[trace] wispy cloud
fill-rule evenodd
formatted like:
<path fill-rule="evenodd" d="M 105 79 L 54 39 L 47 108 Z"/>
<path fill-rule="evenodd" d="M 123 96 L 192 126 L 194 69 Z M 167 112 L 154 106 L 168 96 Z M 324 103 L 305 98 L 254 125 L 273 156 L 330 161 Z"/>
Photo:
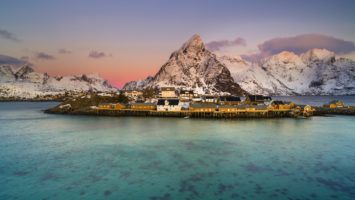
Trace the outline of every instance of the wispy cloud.
<path fill-rule="evenodd" d="M 5 55 L 1 55 L 0 53 L 0 64 L 8 64 L 17 65 L 21 65 L 27 63 L 24 60 L 9 56 Z"/>
<path fill-rule="evenodd" d="M 305 34 L 292 37 L 284 37 L 274 38 L 266 41 L 258 45 L 259 53 L 248 54 L 246 55 L 242 55 L 243 58 L 252 61 L 257 61 L 261 59 L 272 55 L 277 54 L 283 51 L 290 51 L 299 54 L 303 53 L 307 51 L 315 48 L 326 49 L 333 52 L 337 54 L 347 54 L 355 51 L 355 46 L 354 42 L 330 36 L 319 34 Z"/>
<path fill-rule="evenodd" d="M 2 38 L 8 40 L 14 41 L 16 42 L 20 42 L 20 38 L 19 40 L 15 34 L 8 31 L 0 28 L 0 38 Z"/>
<path fill-rule="evenodd" d="M 303 53 L 311 49 L 318 48 L 323 48 L 334 52 L 338 54 L 346 54 L 355 51 L 355 45 L 353 42 L 342 39 L 320 34 L 306 34 L 293 37 L 275 38 L 267 41 L 257 46 L 262 54 L 275 54 L 284 51 L 291 51 L 298 54 Z"/>
<path fill-rule="evenodd" d="M 106 57 L 107 56 L 104 52 L 94 51 L 96 50 L 92 51 L 89 53 L 89 57 L 91 58 L 98 59 Z"/>
<path fill-rule="evenodd" d="M 221 49 L 226 47 L 241 46 L 245 46 L 247 45 L 246 40 L 240 37 L 237 38 L 233 40 L 224 40 L 212 41 L 206 44 L 207 49 L 208 49 L 212 51 L 217 51 L 221 50 Z"/>
<path fill-rule="evenodd" d="M 35 53 L 35 58 L 39 60 L 54 60 L 55 58 L 54 56 L 43 52 L 39 52 Z"/>
<path fill-rule="evenodd" d="M 58 49 L 58 53 L 61 54 L 69 54 L 73 53 L 69 50 L 62 48 L 63 49 Z"/>

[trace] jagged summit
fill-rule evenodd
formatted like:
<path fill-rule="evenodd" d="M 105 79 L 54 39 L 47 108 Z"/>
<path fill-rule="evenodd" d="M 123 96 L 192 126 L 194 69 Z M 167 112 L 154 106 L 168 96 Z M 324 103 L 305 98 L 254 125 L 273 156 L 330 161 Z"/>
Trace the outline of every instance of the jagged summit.
<path fill-rule="evenodd" d="M 180 49 L 180 51 L 194 51 L 205 50 L 205 45 L 202 39 L 199 34 L 194 34 L 189 40 L 184 43 Z"/>
<path fill-rule="evenodd" d="M 298 55 L 293 52 L 287 51 L 283 51 L 271 57 L 277 58 L 275 59 L 286 60 L 294 60 L 298 58 Z"/>
<path fill-rule="evenodd" d="M 264 67 L 271 67 L 271 68 L 278 65 L 289 65 L 287 66 L 296 65 L 302 65 L 302 61 L 301 57 L 293 52 L 287 51 L 283 51 L 279 53 L 263 60 L 263 63 L 268 63 L 268 65 L 264 65 Z"/>
<path fill-rule="evenodd" d="M 26 64 L 19 68 L 18 69 L 15 74 L 16 78 L 22 78 L 27 74 L 34 72 L 34 70 L 31 66 Z"/>
<path fill-rule="evenodd" d="M 319 49 L 315 48 L 308 51 L 301 55 L 302 59 L 309 62 L 319 61 L 323 61 L 328 62 L 333 60 L 334 62 L 335 58 L 335 53 L 330 51 L 326 49 Z"/>

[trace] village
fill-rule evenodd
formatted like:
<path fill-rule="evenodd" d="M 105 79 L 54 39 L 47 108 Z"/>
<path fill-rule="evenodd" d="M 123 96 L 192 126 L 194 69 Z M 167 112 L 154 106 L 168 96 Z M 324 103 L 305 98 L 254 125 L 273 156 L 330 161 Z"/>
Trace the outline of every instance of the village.
<path fill-rule="evenodd" d="M 125 104 L 121 103 L 101 103 L 96 107 L 93 108 L 99 113 L 105 114 L 110 113 L 114 114 L 121 113 L 125 113 L 131 115 L 141 115 L 166 116 L 197 117 L 264 117 L 268 116 L 273 117 L 298 116 L 312 116 L 314 110 L 310 105 L 298 106 L 294 103 L 275 100 L 268 96 L 256 95 L 246 95 L 245 97 L 241 97 L 229 95 L 200 95 L 191 90 L 186 89 L 178 90 L 173 87 L 162 87 L 159 91 L 147 98 L 145 98 L 142 91 L 135 90 L 121 91 L 129 99 L 129 103 Z"/>

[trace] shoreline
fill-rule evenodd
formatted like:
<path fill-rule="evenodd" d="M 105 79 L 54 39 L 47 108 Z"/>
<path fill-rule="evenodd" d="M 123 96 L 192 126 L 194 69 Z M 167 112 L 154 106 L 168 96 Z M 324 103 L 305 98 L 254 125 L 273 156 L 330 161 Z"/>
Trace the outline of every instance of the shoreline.
<path fill-rule="evenodd" d="M 142 110 L 131 110 L 127 109 L 117 110 L 78 110 L 69 112 L 67 111 L 62 112 L 48 109 L 43 112 L 49 114 L 77 115 L 105 116 L 120 117 L 130 117 L 134 116 L 145 117 L 164 117 L 171 118 L 169 117 L 182 118 L 203 118 L 226 119 L 251 118 L 296 118 L 299 116 L 294 115 L 291 110 L 277 111 L 268 111 L 266 110 L 251 112 L 242 111 L 238 112 L 220 112 L 216 111 L 212 112 L 204 112 L 182 111 L 178 111 L 172 112 L 149 110 L 146 111 Z"/>
<path fill-rule="evenodd" d="M 87 110 L 62 111 L 54 110 L 52 108 L 43 110 L 44 113 L 51 114 L 72 115 L 95 116 L 127 117 L 137 116 L 140 117 L 164 117 L 171 118 L 169 117 L 182 118 L 200 118 L 223 119 L 231 119 L 254 118 L 305 118 L 302 114 L 295 115 L 292 110 L 263 110 L 251 112 L 250 111 L 228 112 L 217 112 L 219 111 L 208 112 L 179 111 L 171 112 L 166 111 L 144 110 L 133 110 L 129 109 L 113 110 L 95 110 L 91 109 Z M 355 107 L 347 108 L 338 108 L 334 109 L 319 107 L 313 107 L 315 109 L 311 115 L 306 117 L 319 116 L 344 115 L 355 116 Z"/>

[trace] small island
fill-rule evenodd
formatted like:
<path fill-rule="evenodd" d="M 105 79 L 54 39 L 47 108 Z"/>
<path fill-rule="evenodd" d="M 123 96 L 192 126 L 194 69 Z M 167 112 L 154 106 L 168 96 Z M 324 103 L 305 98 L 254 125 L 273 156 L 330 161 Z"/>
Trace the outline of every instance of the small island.
<path fill-rule="evenodd" d="M 296 105 L 295 103 L 275 100 L 268 96 L 247 94 L 243 97 L 228 95 L 201 95 L 197 94 L 192 90 L 177 90 L 173 87 L 163 87 L 158 90 L 132 90 L 122 91 L 118 93 L 87 93 L 79 94 L 67 99 L 57 106 L 44 111 L 47 113 L 58 114 L 84 115 L 107 116 L 133 116 L 156 117 L 206 118 L 219 118 L 223 119 L 234 118 L 301 118 L 310 117 L 316 115 L 339 114 L 355 115 L 355 108 L 351 106 L 346 106 L 342 101 L 333 101 L 321 107 L 306 105 Z"/>

